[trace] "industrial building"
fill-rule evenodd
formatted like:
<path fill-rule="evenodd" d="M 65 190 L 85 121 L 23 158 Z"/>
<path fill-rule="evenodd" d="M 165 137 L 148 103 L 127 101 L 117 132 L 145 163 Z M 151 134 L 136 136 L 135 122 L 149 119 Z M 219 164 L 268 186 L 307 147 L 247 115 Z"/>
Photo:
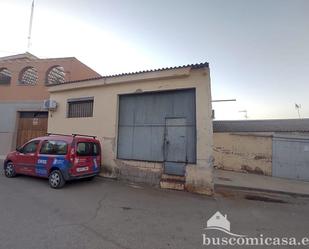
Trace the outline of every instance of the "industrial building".
<path fill-rule="evenodd" d="M 102 147 L 103 167 L 102 174 L 105 176 L 137 182 L 143 182 L 167 188 L 183 190 L 206 194 L 211 194 L 213 189 L 212 180 L 212 123 L 210 77 L 208 63 L 202 63 L 177 67 L 100 77 L 84 80 L 70 81 L 63 83 L 56 83 L 49 86 L 50 100 L 56 104 L 57 108 L 50 111 L 48 122 L 48 132 L 69 134 L 74 133 L 94 135 L 101 141 Z"/>

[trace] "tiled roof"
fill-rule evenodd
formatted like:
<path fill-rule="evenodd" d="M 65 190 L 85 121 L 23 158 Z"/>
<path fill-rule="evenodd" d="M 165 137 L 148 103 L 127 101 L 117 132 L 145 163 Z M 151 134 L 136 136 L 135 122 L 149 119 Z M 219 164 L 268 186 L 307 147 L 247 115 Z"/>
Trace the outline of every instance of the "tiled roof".
<path fill-rule="evenodd" d="M 8 56 L 2 57 L 0 57 L 0 63 L 7 63 L 12 62 L 12 63 L 28 61 L 34 62 L 38 61 L 42 62 L 43 61 L 51 61 L 70 60 L 78 60 L 74 57 L 69 57 L 43 58 L 36 57 L 36 56 L 28 52 L 25 53 Z"/>
<path fill-rule="evenodd" d="M 91 78 L 82 80 L 71 81 L 67 81 L 61 84 L 65 84 L 74 83 L 87 81 L 98 80 L 105 78 L 117 77 L 121 76 L 125 76 L 138 74 L 145 73 L 162 71 L 175 69 L 186 68 L 190 67 L 192 69 L 208 68 L 209 67 L 209 63 L 205 62 L 203 63 L 191 64 L 179 66 L 162 68 L 156 69 L 139 71 L 135 72 L 124 73 L 111 75 L 104 76 Z M 60 84 L 52 84 L 54 85 L 50 85 L 48 86 L 58 85 Z"/>
<path fill-rule="evenodd" d="M 309 119 L 270 119 L 268 120 L 241 120 L 213 121 L 213 131 L 216 132 L 309 132 Z"/>
<path fill-rule="evenodd" d="M 25 53 L 13 55 L 10 56 L 0 57 L 0 61 L 19 60 L 32 60 L 37 59 L 39 58 L 34 55 L 28 52 L 25 52 Z"/>

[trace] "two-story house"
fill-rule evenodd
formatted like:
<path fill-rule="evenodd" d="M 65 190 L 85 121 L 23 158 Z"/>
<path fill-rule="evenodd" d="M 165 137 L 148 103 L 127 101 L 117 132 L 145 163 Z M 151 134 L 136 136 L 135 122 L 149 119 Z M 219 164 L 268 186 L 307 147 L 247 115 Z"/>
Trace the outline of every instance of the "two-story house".
<path fill-rule="evenodd" d="M 48 113 L 43 107 L 43 101 L 50 98 L 46 87 L 51 84 L 60 83 L 67 81 L 81 80 L 100 76 L 99 74 L 75 58 L 74 57 L 41 59 L 27 52 L 27 53 L 10 56 L 0 58 L 0 157 L 4 157 L 6 153 L 30 139 L 43 134 L 47 133 L 47 123 Z"/>

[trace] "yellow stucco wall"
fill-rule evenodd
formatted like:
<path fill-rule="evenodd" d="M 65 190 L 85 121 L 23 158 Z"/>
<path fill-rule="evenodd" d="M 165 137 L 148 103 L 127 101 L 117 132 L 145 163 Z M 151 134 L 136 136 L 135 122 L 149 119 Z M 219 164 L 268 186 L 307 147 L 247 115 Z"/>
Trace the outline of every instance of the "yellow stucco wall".
<path fill-rule="evenodd" d="M 101 142 L 103 149 L 103 155 L 104 174 L 108 174 L 116 177 L 120 175 L 124 172 L 137 171 L 146 176 L 153 172 L 158 175 L 162 174 L 162 164 L 159 163 L 118 160 L 116 156 L 117 154 L 118 100 L 118 96 L 122 94 L 136 93 L 192 88 L 196 88 L 196 111 L 197 145 L 197 161 L 196 165 L 188 165 L 186 172 L 186 188 L 191 191 L 208 194 L 212 192 L 212 131 L 210 77 L 208 68 L 197 69 L 185 68 L 175 69 L 135 74 L 122 76 L 108 77 L 97 80 L 60 85 L 49 88 L 50 98 L 58 103 L 58 107 L 56 111 L 50 114 L 48 125 L 48 132 L 71 134 L 71 133 L 90 134 L 96 135 Z M 92 118 L 66 118 L 67 104 L 67 98 L 94 97 L 94 113 Z"/>
<path fill-rule="evenodd" d="M 213 153 L 215 161 L 214 166 L 217 168 L 241 172 L 245 172 L 252 173 L 268 175 L 270 176 L 272 173 L 272 138 L 271 134 L 263 133 L 265 134 L 243 133 L 214 133 L 214 149 Z"/>

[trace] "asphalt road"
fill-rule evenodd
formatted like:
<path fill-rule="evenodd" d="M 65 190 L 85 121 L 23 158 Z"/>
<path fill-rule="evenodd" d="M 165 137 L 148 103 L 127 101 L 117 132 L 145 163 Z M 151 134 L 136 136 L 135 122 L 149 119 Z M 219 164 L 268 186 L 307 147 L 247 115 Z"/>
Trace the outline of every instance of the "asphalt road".
<path fill-rule="evenodd" d="M 231 223 L 231 231 L 235 233 L 256 236 L 262 233 L 268 236 L 291 236 L 298 237 L 308 236 L 309 228 L 309 200 L 296 198 L 284 199 L 289 203 L 277 203 L 248 200 L 239 197 L 206 197 L 183 192 L 163 190 L 104 179 L 97 178 L 90 182 L 84 181 L 73 182 L 68 184 L 61 190 L 54 190 L 49 188 L 47 180 L 22 176 L 11 179 L 5 178 L 1 172 L 0 179 L 0 249 L 63 249 L 129 249 L 139 248 L 148 249 L 173 248 L 177 249 L 198 248 L 213 248 L 202 244 L 202 236 L 207 221 L 217 210 L 227 215 Z"/>

